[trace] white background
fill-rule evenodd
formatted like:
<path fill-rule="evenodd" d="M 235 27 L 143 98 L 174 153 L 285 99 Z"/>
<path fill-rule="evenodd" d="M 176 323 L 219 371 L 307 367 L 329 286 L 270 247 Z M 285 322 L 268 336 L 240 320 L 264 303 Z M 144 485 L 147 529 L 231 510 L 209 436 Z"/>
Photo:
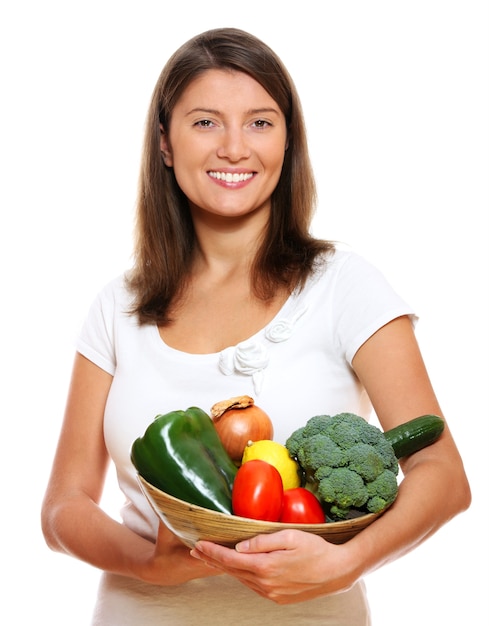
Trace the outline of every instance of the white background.
<path fill-rule="evenodd" d="M 2 519 L 2 569 L 7 587 L 2 594 L 2 624 L 87 625 L 99 572 L 87 565 L 47 550 L 40 533 L 39 510 L 61 421 L 73 352 L 73 341 L 88 306 L 100 286 L 130 265 L 133 211 L 143 125 L 151 91 L 165 60 L 176 47 L 198 32 L 218 26 L 239 26 L 266 40 L 286 62 L 302 96 L 321 200 L 314 231 L 324 237 L 345 242 L 377 264 L 419 313 L 418 335 L 434 384 L 464 458 L 473 489 L 474 505 L 412 554 L 367 577 L 375 625 L 487 624 L 488 492 L 488 137 L 488 3 L 470 0 L 455 1 L 250 1 L 242 3 L 202 3 L 164 2 L 18 0 L 0 8 L 1 115 L 0 120 L 0 243 L 3 303 L 1 315 Z M 113 484 L 106 494 L 106 505 L 115 514 L 120 503 Z"/>

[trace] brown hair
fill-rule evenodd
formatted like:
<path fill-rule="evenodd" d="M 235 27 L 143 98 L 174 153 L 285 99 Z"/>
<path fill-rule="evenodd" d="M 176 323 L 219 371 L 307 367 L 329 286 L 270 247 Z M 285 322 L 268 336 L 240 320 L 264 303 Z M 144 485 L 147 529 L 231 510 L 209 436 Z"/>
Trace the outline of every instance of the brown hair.
<path fill-rule="evenodd" d="M 161 72 L 154 90 L 148 113 L 140 174 L 135 233 L 134 267 L 127 281 L 135 295 L 134 310 L 141 323 L 149 322 L 166 323 L 170 321 L 168 314 L 169 307 L 182 292 L 190 271 L 195 240 L 194 231 L 187 200 L 177 183 L 172 169 L 164 165 L 160 149 L 160 123 L 167 130 L 174 107 L 187 86 L 198 76 L 209 69 L 225 69 L 243 72 L 255 79 L 274 99 L 285 116 L 288 132 L 288 145 L 279 182 L 272 195 L 270 221 L 252 268 L 252 283 L 256 296 L 265 300 L 273 296 L 279 287 L 286 287 L 290 292 L 302 285 L 313 269 L 315 260 L 319 253 L 332 249 L 333 244 L 313 238 L 309 231 L 316 200 L 316 189 L 307 147 L 306 133 L 301 104 L 293 82 L 281 61 L 267 45 L 252 35 L 235 28 L 222 28 L 205 32 L 189 40 L 172 55 Z"/>

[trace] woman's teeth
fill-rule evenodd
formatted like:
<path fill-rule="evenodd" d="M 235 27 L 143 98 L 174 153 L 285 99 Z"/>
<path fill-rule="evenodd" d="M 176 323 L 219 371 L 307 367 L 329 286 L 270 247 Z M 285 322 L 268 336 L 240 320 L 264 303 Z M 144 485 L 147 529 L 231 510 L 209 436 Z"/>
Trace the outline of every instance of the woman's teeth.
<path fill-rule="evenodd" d="M 223 181 L 228 182 L 242 182 L 249 179 L 254 175 L 251 173 L 236 173 L 216 172 L 212 171 L 208 173 L 212 178 Z"/>

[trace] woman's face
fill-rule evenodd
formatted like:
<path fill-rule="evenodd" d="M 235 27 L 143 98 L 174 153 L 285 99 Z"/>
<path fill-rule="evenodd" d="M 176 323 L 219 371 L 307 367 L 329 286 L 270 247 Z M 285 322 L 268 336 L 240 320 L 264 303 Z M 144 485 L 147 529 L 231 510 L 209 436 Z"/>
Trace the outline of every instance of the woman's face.
<path fill-rule="evenodd" d="M 269 214 L 271 195 L 279 180 L 287 142 L 286 119 L 277 104 L 259 83 L 245 73 L 220 70 L 209 70 L 193 81 L 185 90 L 173 110 L 168 134 L 162 132 L 161 147 L 165 164 L 173 168 L 178 183 L 188 199 L 193 213 L 227 217 L 236 217 L 259 211 Z"/>

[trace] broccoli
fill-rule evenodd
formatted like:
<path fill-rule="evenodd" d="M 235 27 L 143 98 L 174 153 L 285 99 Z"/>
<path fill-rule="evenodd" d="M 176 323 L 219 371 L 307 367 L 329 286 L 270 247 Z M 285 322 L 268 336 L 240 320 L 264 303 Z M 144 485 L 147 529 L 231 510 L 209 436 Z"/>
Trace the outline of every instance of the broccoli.
<path fill-rule="evenodd" d="M 386 469 L 376 478 L 367 484 L 367 489 L 369 496 L 367 503 L 367 508 L 369 512 L 375 513 L 382 510 L 394 500 L 392 494 L 397 494 L 398 487 L 396 475 L 391 471 Z"/>
<path fill-rule="evenodd" d="M 292 433 L 285 444 L 291 456 L 297 460 L 303 472 L 303 484 L 317 495 L 325 505 L 330 518 L 334 520 L 345 519 L 358 513 L 379 512 L 395 500 L 398 490 L 397 476 L 399 471 L 398 461 L 393 448 L 379 428 L 366 422 L 362 417 L 351 413 L 341 413 L 333 416 L 320 415 L 310 418 L 306 424 Z"/>
<path fill-rule="evenodd" d="M 324 459 L 328 459 L 328 464 L 331 468 L 343 466 L 347 459 L 346 452 L 329 437 L 321 434 L 316 434 L 304 441 L 297 451 L 297 459 L 302 468 L 306 468 L 310 473 L 315 471 L 324 465 Z"/>

